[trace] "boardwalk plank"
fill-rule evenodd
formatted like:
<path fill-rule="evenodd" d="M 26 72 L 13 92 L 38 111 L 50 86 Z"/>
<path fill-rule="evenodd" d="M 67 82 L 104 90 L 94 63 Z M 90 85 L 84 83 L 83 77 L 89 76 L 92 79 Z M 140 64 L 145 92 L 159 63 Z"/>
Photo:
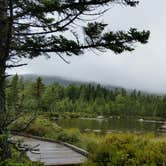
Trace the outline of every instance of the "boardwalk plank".
<path fill-rule="evenodd" d="M 17 139 L 21 139 L 20 138 L 24 140 L 24 143 L 29 145 L 34 146 L 38 144 L 39 144 L 40 154 L 34 154 L 30 152 L 27 153 L 27 155 L 30 159 L 32 161 L 37 161 L 44 162 L 46 166 L 53 165 L 67 165 L 76 164 L 80 164 L 87 160 L 87 158 L 81 154 L 77 152 L 72 149 L 61 144 L 45 141 L 43 141 L 36 139 L 20 136 L 17 136 Z"/>

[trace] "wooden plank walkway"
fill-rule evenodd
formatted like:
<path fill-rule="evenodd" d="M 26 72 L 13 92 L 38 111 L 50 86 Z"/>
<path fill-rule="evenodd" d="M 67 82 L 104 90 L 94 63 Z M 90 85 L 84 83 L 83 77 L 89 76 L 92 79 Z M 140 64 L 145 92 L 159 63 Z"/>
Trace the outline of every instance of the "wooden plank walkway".
<path fill-rule="evenodd" d="M 25 144 L 27 144 L 31 146 L 34 146 L 39 144 L 39 154 L 35 154 L 30 152 L 27 152 L 27 155 L 31 161 L 39 161 L 44 163 L 45 165 L 50 166 L 70 165 L 80 164 L 87 160 L 87 157 L 74 150 L 71 148 L 61 144 L 37 139 L 20 136 L 14 136 L 14 139 L 21 139 L 23 140 Z"/>

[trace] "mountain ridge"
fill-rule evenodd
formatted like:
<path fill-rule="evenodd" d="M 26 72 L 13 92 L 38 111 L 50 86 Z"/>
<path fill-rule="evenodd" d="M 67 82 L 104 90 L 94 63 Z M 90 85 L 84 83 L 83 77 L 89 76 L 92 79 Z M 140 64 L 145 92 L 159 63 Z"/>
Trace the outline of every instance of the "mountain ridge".
<path fill-rule="evenodd" d="M 85 84 L 91 84 L 95 86 L 99 85 L 98 84 L 108 89 L 114 90 L 117 89 L 124 89 L 128 92 L 130 92 L 135 91 L 133 90 L 140 91 L 142 93 L 152 95 L 161 95 L 161 94 L 149 92 L 147 91 L 142 91 L 138 89 L 133 89 L 125 88 L 121 86 L 111 85 L 112 84 L 98 82 L 92 81 L 85 81 L 72 78 L 69 78 L 61 76 L 46 75 L 34 74 L 23 74 L 19 75 L 19 76 L 23 77 L 25 81 L 33 81 L 33 82 L 38 78 L 36 77 L 41 77 L 44 83 L 48 85 L 50 84 L 57 83 L 58 83 L 65 86 L 72 84 L 80 85 Z"/>

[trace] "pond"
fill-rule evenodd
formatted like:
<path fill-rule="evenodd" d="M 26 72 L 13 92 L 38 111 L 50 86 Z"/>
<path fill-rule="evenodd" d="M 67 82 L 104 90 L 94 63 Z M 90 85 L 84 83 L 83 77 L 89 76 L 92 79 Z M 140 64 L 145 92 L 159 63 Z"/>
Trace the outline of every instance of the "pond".
<path fill-rule="evenodd" d="M 128 132 L 139 132 L 144 133 L 151 132 L 156 133 L 158 128 L 163 124 L 162 122 L 150 121 L 145 121 L 137 119 L 131 118 L 110 118 L 106 119 L 60 119 L 55 122 L 60 126 L 64 128 L 78 128 L 82 131 L 88 130 L 92 130 L 99 131 L 99 130 L 104 131 L 109 131 Z"/>

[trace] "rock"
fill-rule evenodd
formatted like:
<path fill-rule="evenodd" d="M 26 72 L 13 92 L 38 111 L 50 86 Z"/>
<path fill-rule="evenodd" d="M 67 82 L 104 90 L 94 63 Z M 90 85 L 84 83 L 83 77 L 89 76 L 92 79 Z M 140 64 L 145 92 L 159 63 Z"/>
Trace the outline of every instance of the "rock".
<path fill-rule="evenodd" d="M 166 133 L 166 124 L 162 126 L 159 128 L 159 131 L 162 132 Z"/>
<path fill-rule="evenodd" d="M 104 116 L 97 116 L 97 119 L 104 119 Z"/>
<path fill-rule="evenodd" d="M 138 120 L 141 122 L 143 122 L 145 120 L 141 118 L 141 119 Z"/>

